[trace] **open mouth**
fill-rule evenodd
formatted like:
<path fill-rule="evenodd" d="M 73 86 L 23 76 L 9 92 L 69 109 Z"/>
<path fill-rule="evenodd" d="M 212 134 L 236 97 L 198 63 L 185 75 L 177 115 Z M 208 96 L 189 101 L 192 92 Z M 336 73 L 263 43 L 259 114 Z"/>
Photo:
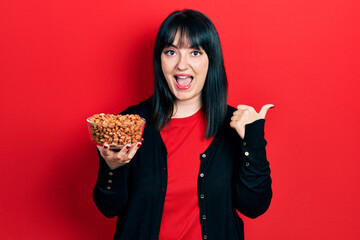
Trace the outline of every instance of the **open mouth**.
<path fill-rule="evenodd" d="M 190 75 L 175 75 L 174 77 L 175 79 L 177 88 L 181 90 L 186 90 L 190 88 L 193 81 L 194 77 Z"/>

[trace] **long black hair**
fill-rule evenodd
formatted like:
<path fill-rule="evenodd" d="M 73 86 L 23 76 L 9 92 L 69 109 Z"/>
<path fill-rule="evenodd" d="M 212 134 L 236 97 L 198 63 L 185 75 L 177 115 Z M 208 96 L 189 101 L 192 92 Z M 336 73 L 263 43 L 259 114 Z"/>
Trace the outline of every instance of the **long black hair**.
<path fill-rule="evenodd" d="M 202 48 L 206 53 L 209 59 L 209 64 L 206 78 L 201 97 L 203 110 L 207 120 L 207 126 L 205 136 L 207 138 L 214 136 L 222 125 L 227 111 L 227 80 L 219 37 L 214 25 L 210 19 L 202 13 L 191 9 L 186 9 L 182 11 L 175 11 L 168 16 L 161 25 L 158 31 L 155 43 L 153 55 L 154 77 L 154 92 L 152 96 L 152 105 L 151 122 L 153 126 L 160 130 L 164 128 L 172 117 L 174 110 L 174 104 L 176 100 L 167 83 L 161 68 L 161 55 L 164 49 L 170 46 L 174 41 L 177 32 L 180 31 L 180 35 L 179 44 L 181 45 L 185 38 L 193 48 Z"/>

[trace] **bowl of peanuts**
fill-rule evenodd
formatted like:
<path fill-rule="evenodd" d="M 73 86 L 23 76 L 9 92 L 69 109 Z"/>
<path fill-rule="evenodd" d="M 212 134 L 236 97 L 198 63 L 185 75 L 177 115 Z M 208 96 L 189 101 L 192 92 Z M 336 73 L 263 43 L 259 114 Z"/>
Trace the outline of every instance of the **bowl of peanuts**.
<path fill-rule="evenodd" d="M 101 114 L 96 114 L 88 118 L 87 119 L 88 126 L 91 139 L 98 145 L 102 146 L 106 142 L 110 147 L 110 149 L 120 149 L 124 146 L 128 144 L 133 144 L 141 140 L 146 121 L 138 115 L 136 114 L 117 115 L 100 113 Z"/>

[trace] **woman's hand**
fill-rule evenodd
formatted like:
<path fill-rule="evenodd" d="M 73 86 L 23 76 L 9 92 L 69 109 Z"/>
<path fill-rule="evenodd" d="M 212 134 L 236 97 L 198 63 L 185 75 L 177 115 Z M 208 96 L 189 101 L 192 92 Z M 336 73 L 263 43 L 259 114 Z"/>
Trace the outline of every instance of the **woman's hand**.
<path fill-rule="evenodd" d="M 126 145 L 118 152 L 113 151 L 109 149 L 109 146 L 106 142 L 103 147 L 99 146 L 98 147 L 99 150 L 101 155 L 104 159 L 109 167 L 112 169 L 114 169 L 129 163 L 136 153 L 142 144 L 143 143 L 139 142 L 131 145 L 129 144 Z"/>
<path fill-rule="evenodd" d="M 262 107 L 259 113 L 257 113 L 253 107 L 245 105 L 239 105 L 238 104 L 237 109 L 233 114 L 233 115 L 231 119 L 230 126 L 236 130 L 242 139 L 244 139 L 245 133 L 245 125 L 253 122 L 260 119 L 265 119 L 266 114 L 268 110 L 275 106 L 272 104 L 267 104 Z"/>

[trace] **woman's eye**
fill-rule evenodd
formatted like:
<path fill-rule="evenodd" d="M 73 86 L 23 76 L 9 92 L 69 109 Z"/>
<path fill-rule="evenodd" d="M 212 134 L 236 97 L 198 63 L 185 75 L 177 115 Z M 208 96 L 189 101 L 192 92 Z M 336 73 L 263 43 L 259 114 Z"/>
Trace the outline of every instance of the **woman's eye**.
<path fill-rule="evenodd" d="M 199 51 L 193 51 L 192 54 L 194 56 L 200 56 L 201 54 L 201 52 Z"/>
<path fill-rule="evenodd" d="M 169 56 L 171 56 L 175 55 L 175 51 L 171 50 L 168 50 L 164 51 L 165 54 Z"/>

